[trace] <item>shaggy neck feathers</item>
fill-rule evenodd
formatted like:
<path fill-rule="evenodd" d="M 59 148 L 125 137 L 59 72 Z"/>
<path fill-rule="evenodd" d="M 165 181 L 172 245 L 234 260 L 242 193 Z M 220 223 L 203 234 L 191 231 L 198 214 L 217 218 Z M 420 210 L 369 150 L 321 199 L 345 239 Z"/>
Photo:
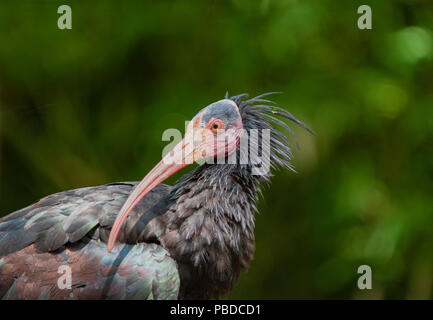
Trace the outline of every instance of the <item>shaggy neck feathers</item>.
<path fill-rule="evenodd" d="M 170 193 L 169 198 L 173 205 L 163 219 L 166 230 L 161 242 L 181 266 L 181 281 L 180 298 L 216 298 L 229 290 L 236 282 L 241 271 L 247 270 L 254 254 L 255 245 L 254 234 L 254 216 L 261 183 L 270 181 L 271 172 L 261 175 L 252 175 L 252 164 L 239 164 L 240 153 L 237 149 L 237 164 L 204 164 L 182 177 Z M 247 95 L 241 95 L 230 98 L 239 108 L 244 128 L 248 132 L 253 129 L 266 129 L 270 131 L 270 169 L 281 167 L 290 169 L 291 149 L 287 137 L 272 125 L 278 125 L 295 135 L 288 125 L 274 116 L 278 116 L 291 120 L 311 132 L 305 125 L 284 109 L 272 105 L 271 101 L 262 98 L 268 94 L 264 94 L 246 101 Z M 258 152 L 261 153 L 261 145 Z"/>

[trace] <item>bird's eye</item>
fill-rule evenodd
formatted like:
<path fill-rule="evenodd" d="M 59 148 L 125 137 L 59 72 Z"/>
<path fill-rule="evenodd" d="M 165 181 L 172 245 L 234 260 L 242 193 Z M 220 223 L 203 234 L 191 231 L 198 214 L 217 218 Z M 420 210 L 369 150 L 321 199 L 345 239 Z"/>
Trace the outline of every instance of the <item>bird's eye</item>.
<path fill-rule="evenodd" d="M 220 120 L 216 119 L 217 120 L 213 120 L 210 124 L 210 128 L 215 134 L 218 130 L 223 129 L 223 124 Z"/>

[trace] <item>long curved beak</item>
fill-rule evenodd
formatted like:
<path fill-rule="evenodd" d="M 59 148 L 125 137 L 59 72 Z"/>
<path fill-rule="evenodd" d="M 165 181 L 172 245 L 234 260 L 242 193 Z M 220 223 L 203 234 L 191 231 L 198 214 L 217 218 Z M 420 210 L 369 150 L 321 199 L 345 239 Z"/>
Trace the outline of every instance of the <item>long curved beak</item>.
<path fill-rule="evenodd" d="M 129 214 L 141 199 L 147 194 L 156 186 L 181 169 L 190 164 L 194 161 L 194 150 L 191 135 L 186 135 L 184 139 L 175 146 L 172 151 L 167 154 L 143 179 L 136 187 L 126 200 L 117 216 L 110 233 L 108 244 L 108 252 L 111 252 L 112 248 L 113 248 L 120 230 L 124 222 Z"/>

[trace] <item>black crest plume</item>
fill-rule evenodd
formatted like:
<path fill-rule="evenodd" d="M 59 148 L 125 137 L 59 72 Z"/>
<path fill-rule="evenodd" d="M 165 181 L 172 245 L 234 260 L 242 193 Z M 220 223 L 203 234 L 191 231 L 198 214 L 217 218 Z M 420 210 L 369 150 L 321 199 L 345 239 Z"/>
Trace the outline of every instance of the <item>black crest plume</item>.
<path fill-rule="evenodd" d="M 287 119 L 299 125 L 309 132 L 315 135 L 316 134 L 302 122 L 297 119 L 288 111 L 280 107 L 276 106 L 275 102 L 263 98 L 274 94 L 278 94 L 281 92 L 268 92 L 250 99 L 248 99 L 248 94 L 242 94 L 230 97 L 227 92 L 225 98 L 234 101 L 238 106 L 242 119 L 244 127 L 247 131 L 254 129 L 259 129 L 259 139 L 261 129 L 270 129 L 270 160 L 271 169 L 275 169 L 279 167 L 295 171 L 290 162 L 292 156 L 291 145 L 287 136 L 276 128 L 280 127 L 288 131 L 294 137 L 297 147 L 300 148 L 295 134 L 288 124 L 279 118 Z M 271 175 L 264 175 L 264 180 L 268 181 Z M 260 143 L 259 145 L 259 153 L 260 151 Z"/>

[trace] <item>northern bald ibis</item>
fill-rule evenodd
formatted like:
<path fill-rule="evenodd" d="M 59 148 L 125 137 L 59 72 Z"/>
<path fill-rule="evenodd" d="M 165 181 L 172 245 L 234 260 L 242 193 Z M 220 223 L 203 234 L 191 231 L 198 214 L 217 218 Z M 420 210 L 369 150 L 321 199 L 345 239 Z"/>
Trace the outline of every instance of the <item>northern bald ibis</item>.
<path fill-rule="evenodd" d="M 240 272 L 248 269 L 255 251 L 254 218 L 261 185 L 270 181 L 271 172 L 267 171 L 255 175 L 253 170 L 259 166 L 252 155 L 243 158 L 242 138 L 247 137 L 247 154 L 254 145 L 260 154 L 269 149 L 269 164 L 272 170 L 278 167 L 290 169 L 291 149 L 286 135 L 276 129 L 275 124 L 293 134 L 292 130 L 279 117 L 291 120 L 311 132 L 306 126 L 287 111 L 264 99 L 265 94 L 249 99 L 247 94 L 230 97 L 226 94 L 225 99 L 213 103 L 200 111 L 189 124 L 183 140 L 152 169 L 141 182 L 122 182 L 61 192 L 46 197 L 27 207 L 0 218 L 0 297 L 7 299 L 203 299 L 216 298 L 229 291 L 239 278 Z M 204 163 L 185 175 L 172 187 L 161 183 L 186 165 L 205 158 Z M 255 142 L 251 140 L 255 128 L 257 133 Z M 60 277 L 70 276 L 70 283 Z M 63 265 L 70 269 L 68 274 L 64 270 Z"/>

